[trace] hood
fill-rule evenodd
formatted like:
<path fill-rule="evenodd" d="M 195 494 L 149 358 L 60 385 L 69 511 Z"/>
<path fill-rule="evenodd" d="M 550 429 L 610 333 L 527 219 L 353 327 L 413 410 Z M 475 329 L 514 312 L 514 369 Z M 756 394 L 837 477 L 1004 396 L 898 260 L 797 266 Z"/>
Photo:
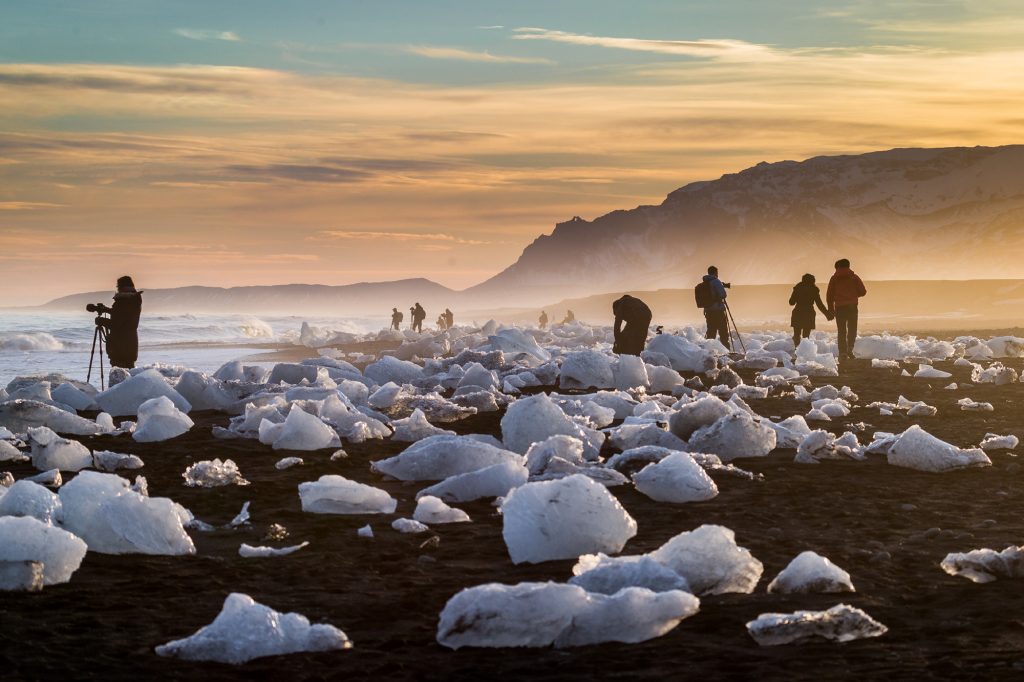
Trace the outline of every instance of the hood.
<path fill-rule="evenodd" d="M 850 268 L 837 268 L 833 276 L 841 278 L 846 278 L 855 277 L 856 273 Z"/>
<path fill-rule="evenodd" d="M 718 277 L 716 276 L 711 275 L 707 274 L 709 275 L 704 275 L 702 279 L 703 282 L 708 282 L 713 281 L 718 279 Z"/>

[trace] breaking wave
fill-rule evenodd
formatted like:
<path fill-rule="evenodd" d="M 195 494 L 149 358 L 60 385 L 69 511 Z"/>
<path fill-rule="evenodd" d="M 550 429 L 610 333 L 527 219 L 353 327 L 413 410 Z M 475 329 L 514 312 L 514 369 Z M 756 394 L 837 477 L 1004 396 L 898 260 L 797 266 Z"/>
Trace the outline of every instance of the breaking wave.
<path fill-rule="evenodd" d="M 64 344 L 52 335 L 45 332 L 26 332 L 22 333 L 12 333 L 0 334 L 0 350 L 5 351 L 55 351 L 64 349 Z"/>

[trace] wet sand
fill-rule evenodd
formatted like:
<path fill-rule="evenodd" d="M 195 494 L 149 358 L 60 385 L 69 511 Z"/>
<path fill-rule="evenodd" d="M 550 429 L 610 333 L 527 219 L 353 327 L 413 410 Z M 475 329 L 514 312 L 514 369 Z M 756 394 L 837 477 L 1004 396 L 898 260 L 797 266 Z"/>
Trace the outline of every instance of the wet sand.
<path fill-rule="evenodd" d="M 437 526 L 422 535 L 403 535 L 389 528 L 392 519 L 413 514 L 415 492 L 428 484 L 390 482 L 369 471 L 369 462 L 401 451 L 406 444 L 378 442 L 346 446 L 349 458 L 330 462 L 331 451 L 279 452 L 252 440 L 224 441 L 211 438 L 210 427 L 228 423 L 225 414 L 199 413 L 191 433 L 168 442 L 142 445 L 127 437 L 83 439 L 89 446 L 140 455 L 150 495 L 172 497 L 209 524 L 224 525 L 251 499 L 252 526 L 206 533 L 191 531 L 199 552 L 193 557 L 104 556 L 90 552 L 69 584 L 48 587 L 40 594 L 5 593 L 0 596 L 0 658 L 4 659 L 3 679 L 265 679 L 275 675 L 297 680 L 337 679 L 438 680 L 599 678 L 604 679 L 1019 679 L 1024 669 L 1024 581 L 1000 580 L 983 586 L 946 575 L 938 566 L 945 553 L 987 547 L 999 550 L 1024 539 L 1024 477 L 1016 456 L 1003 450 L 990 453 L 994 467 L 941 474 L 922 473 L 886 465 L 884 457 L 871 456 L 869 461 L 796 465 L 790 449 L 735 463 L 766 476 L 762 483 L 718 476 L 721 495 L 707 502 L 676 505 L 656 503 L 626 486 L 611 489 L 640 526 L 625 553 L 650 551 L 680 532 L 708 522 L 727 525 L 766 567 L 755 594 L 703 597 L 700 612 L 663 637 L 637 645 L 608 644 L 573 649 L 449 650 L 434 642 L 438 615 L 449 597 L 462 588 L 493 581 L 567 580 L 573 561 L 513 566 L 501 538 L 501 520 L 489 503 L 462 504 L 474 523 Z M 873 430 L 900 431 L 913 422 L 961 447 L 978 443 L 987 431 L 1024 436 L 1019 384 L 944 391 L 947 380 L 916 380 L 857 361 L 844 366 L 840 378 L 813 382 L 852 386 L 862 405 L 903 395 L 939 407 L 937 418 L 880 417 L 875 409 L 860 408 L 829 426 L 839 434 L 847 423 L 867 422 Z M 154 646 L 191 634 L 214 618 L 231 591 L 243 592 L 278 611 L 295 611 L 343 629 L 356 645 L 348 651 L 258 659 L 240 667 L 157 658 Z M 890 628 L 884 637 L 847 643 L 760 647 L 747 635 L 744 624 L 761 613 L 827 608 L 841 601 L 862 608 Z M 315 515 L 301 512 L 296 485 L 331 472 L 384 488 L 399 500 L 398 514 L 382 516 Z M 797 553 L 816 550 L 850 573 L 858 592 L 850 595 L 767 595 L 764 587 Z M 232 457 L 252 485 L 211 489 L 186 489 L 180 475 L 194 460 Z M 240 544 L 285 546 L 308 540 L 311 545 L 288 557 L 243 560 L 237 553 Z M 750 401 L 757 412 L 778 417 L 807 413 L 808 404 L 791 400 Z M 459 432 L 500 434 L 499 415 L 490 413 L 445 426 Z M 995 413 L 961 412 L 955 401 L 965 396 L 994 403 Z M 291 534 L 284 542 L 261 541 L 269 523 L 282 523 Z M 304 465 L 277 472 L 273 463 L 290 454 L 304 458 Z M 945 361 L 935 364 L 963 382 L 968 372 Z M 370 522 L 374 539 L 357 538 L 356 529 Z M 19 478 L 30 473 L 30 466 L 9 467 Z"/>

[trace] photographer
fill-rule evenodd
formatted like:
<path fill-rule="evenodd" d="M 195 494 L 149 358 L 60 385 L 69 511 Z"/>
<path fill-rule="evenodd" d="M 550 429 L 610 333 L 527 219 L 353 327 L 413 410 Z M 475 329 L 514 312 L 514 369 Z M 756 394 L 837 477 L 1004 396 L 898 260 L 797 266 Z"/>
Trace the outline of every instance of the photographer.
<path fill-rule="evenodd" d="M 142 305 L 141 292 L 136 290 L 132 278 L 126 275 L 117 279 L 117 292 L 114 296 L 113 306 L 109 308 L 100 304 L 94 307 L 96 312 L 111 314 L 109 319 L 97 318 L 97 324 L 103 324 L 107 333 L 107 353 L 112 366 L 128 369 L 133 368 L 138 357 L 138 328 Z"/>
<path fill-rule="evenodd" d="M 613 302 L 612 307 L 615 318 L 614 325 L 614 341 L 613 352 L 620 354 L 640 355 L 644 349 L 652 316 L 650 308 L 641 300 L 627 294 Z M 624 321 L 626 328 L 621 328 Z"/>
<path fill-rule="evenodd" d="M 710 290 L 710 303 L 703 308 L 707 324 L 706 338 L 713 339 L 717 335 L 726 349 L 731 350 L 725 299 L 727 295 L 726 289 L 730 287 L 730 283 L 723 283 L 718 277 L 718 269 L 714 265 L 707 268 L 708 274 L 703 277 L 703 282 L 707 284 Z"/>

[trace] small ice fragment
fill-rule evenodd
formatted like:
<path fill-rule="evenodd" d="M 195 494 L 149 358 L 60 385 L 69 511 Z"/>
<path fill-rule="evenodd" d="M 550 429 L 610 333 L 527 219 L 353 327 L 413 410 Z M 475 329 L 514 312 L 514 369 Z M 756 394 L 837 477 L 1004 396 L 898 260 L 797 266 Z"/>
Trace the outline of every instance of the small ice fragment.
<path fill-rule="evenodd" d="M 374 534 L 371 526 L 368 524 L 357 529 L 357 536 L 365 538 L 373 538 Z"/>
<path fill-rule="evenodd" d="M 250 515 L 249 513 L 250 501 L 245 501 L 238 515 L 229 523 L 229 527 L 237 527 L 250 522 Z"/>
<path fill-rule="evenodd" d="M 286 457 L 275 463 L 275 468 L 278 470 L 284 470 L 297 465 L 302 465 L 304 462 L 302 458 L 298 457 Z"/>
<path fill-rule="evenodd" d="M 254 547 L 242 542 L 239 550 L 239 556 L 246 558 L 262 558 L 284 556 L 291 554 L 309 545 L 308 540 L 298 545 L 282 548 L 274 548 L 262 546 Z"/>
<path fill-rule="evenodd" d="M 422 523 L 413 519 L 399 518 L 392 522 L 392 528 L 402 533 L 416 534 L 428 531 L 429 527 Z"/>

